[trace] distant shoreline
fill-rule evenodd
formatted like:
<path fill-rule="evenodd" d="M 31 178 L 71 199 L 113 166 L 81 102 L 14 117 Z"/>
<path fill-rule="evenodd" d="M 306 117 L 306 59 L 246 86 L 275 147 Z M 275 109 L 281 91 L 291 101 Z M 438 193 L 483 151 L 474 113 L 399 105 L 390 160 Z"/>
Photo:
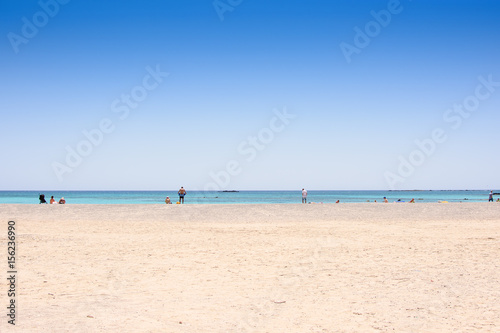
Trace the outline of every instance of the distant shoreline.
<path fill-rule="evenodd" d="M 387 204 L 382 201 L 358 202 L 345 202 L 335 203 L 313 202 L 305 204 L 297 203 L 191 203 L 166 205 L 165 203 L 81 203 L 59 204 L 46 204 L 28 203 L 24 204 L 20 203 L 0 203 L 0 206 L 38 206 L 42 207 L 49 206 L 77 206 L 81 207 L 88 206 L 143 206 L 147 207 L 156 206 L 231 206 L 280 206 L 298 206 L 341 205 L 373 205 L 377 204 L 386 205 L 401 205 L 405 204 L 428 205 L 460 205 L 464 204 L 473 205 L 488 205 L 500 204 L 497 202 L 490 203 L 487 199 L 482 202 L 465 200 L 458 202 L 420 202 L 416 201 L 413 203 L 406 201 L 396 202 L 398 201 L 389 201 Z"/>
<path fill-rule="evenodd" d="M 168 195 L 174 205 L 177 201 L 178 195 L 176 190 L 166 191 L 0 191 L 0 204 L 39 204 L 39 195 L 44 194 L 47 202 L 53 196 L 57 201 L 64 196 L 67 204 L 164 204 L 165 199 Z M 307 202 L 329 203 L 364 202 L 383 202 L 385 196 L 390 202 L 399 201 L 407 202 L 413 199 L 417 202 L 436 202 L 440 201 L 459 202 L 483 202 L 488 200 L 490 191 L 477 190 L 457 191 L 450 190 L 440 191 L 411 191 L 407 190 L 401 191 L 373 191 L 369 190 L 363 191 L 338 191 L 308 190 Z M 186 188 L 185 204 L 289 204 L 300 203 L 302 198 L 301 191 L 242 191 L 232 190 L 208 192 L 191 190 Z M 494 201 L 498 199 L 499 195 L 494 195 Z"/>
<path fill-rule="evenodd" d="M 320 191 L 325 192 L 401 192 L 438 192 L 442 191 L 465 192 L 488 192 L 492 189 L 460 189 L 456 190 L 450 189 L 411 189 L 397 190 L 381 189 L 365 190 L 354 189 L 350 190 L 342 189 L 338 190 L 334 189 L 306 189 L 310 192 Z M 121 190 L 105 190 L 99 189 L 95 190 L 89 189 L 85 190 L 77 189 L 36 189 L 24 190 L 26 189 L 15 190 L 9 189 L 11 190 L 0 190 L 0 192 L 66 192 L 177 192 L 179 189 L 168 189 L 146 190 L 129 190 L 125 189 Z M 273 189 L 265 190 L 267 189 L 251 190 L 243 189 L 241 190 L 216 190 L 212 191 L 196 190 L 191 190 L 197 192 L 207 192 L 211 193 L 230 192 L 300 192 L 302 189 L 286 190 L 277 190 Z"/>

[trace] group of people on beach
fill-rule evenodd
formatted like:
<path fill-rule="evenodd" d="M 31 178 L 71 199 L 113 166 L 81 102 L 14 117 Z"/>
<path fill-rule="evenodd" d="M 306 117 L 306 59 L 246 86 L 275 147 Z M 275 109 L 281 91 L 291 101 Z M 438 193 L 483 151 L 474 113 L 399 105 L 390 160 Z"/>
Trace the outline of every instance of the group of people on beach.
<path fill-rule="evenodd" d="M 54 198 L 54 196 L 51 196 L 49 203 L 52 204 L 65 204 L 66 202 L 64 198 L 63 196 L 59 201 L 56 201 Z M 47 202 L 44 194 L 40 194 L 39 197 L 40 204 L 47 204 Z"/>
<path fill-rule="evenodd" d="M 184 198 L 187 193 L 185 189 L 181 186 L 181 187 L 178 192 L 179 197 L 179 201 L 175 203 L 179 204 L 183 204 L 184 202 Z M 168 204 L 172 204 L 171 200 L 168 195 L 165 200 L 165 203 Z"/>
<path fill-rule="evenodd" d="M 306 191 L 303 187 L 302 192 L 302 204 L 307 203 L 307 189 Z M 493 196 L 494 194 L 492 190 L 491 192 L 490 190 L 488 202 L 493 202 Z M 387 197 L 383 197 L 383 202 L 385 203 L 389 203 Z M 409 201 L 407 202 L 411 203 L 415 203 L 415 199 L 413 198 Z M 399 199 L 395 202 L 405 202 L 400 199 Z M 495 201 L 500 202 L 500 198 L 499 198 Z M 339 200 L 337 200 L 336 203 L 339 203 Z M 375 204 L 377 201 L 378 200 L 374 200 Z M 312 203 L 314 202 L 310 202 L 308 203 Z M 499 193 L 494 193 L 497 194 Z"/>
<path fill-rule="evenodd" d="M 306 191 L 303 187 L 302 192 L 302 204 L 307 203 L 307 189 Z M 385 203 L 388 203 L 388 200 L 385 196 L 383 199 Z M 413 198 L 410 202 L 410 203 L 414 203 L 415 202 Z M 340 200 L 338 200 L 334 203 L 340 203 Z M 315 202 L 310 202 L 308 203 L 312 204 Z M 374 200 L 374 202 L 377 202 L 377 200 Z"/>
<path fill-rule="evenodd" d="M 184 198 L 187 193 L 185 189 L 181 186 L 178 192 L 179 200 L 176 204 L 184 204 Z M 66 202 L 63 196 L 59 201 L 54 200 L 54 196 L 51 196 L 49 203 L 52 204 L 65 204 Z M 307 203 L 307 198 L 308 192 L 303 187 L 302 192 L 302 204 Z M 39 197 L 40 204 L 47 203 L 46 199 L 44 194 L 40 194 Z M 493 191 L 490 191 L 488 201 L 493 203 L 493 195 L 499 193 L 493 193 Z M 173 204 L 169 196 L 168 195 L 165 200 L 165 204 Z M 389 202 L 387 198 L 383 197 L 384 204 Z M 415 203 L 415 199 L 411 199 L 408 203 Z M 396 202 L 405 202 L 400 199 Z M 500 197 L 495 201 L 500 202 Z M 338 199 L 336 202 L 337 203 L 341 202 Z M 374 202 L 378 202 L 375 199 Z M 313 203 L 312 201 L 308 203 Z"/>

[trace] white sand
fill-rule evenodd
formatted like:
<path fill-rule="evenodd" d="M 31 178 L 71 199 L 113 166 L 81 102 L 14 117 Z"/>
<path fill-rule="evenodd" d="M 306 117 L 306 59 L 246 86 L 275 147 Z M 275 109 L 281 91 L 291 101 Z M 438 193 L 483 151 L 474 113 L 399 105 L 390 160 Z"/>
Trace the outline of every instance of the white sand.
<path fill-rule="evenodd" d="M 500 332 L 500 203 L 401 204 L 365 203 L 361 204 L 268 205 L 0 205 L 0 241 L 4 255 L 0 263 L 5 277 L 7 269 L 7 221 L 16 220 L 17 244 L 17 316 L 15 328 L 7 323 L 7 281 L 0 291 L 0 332 Z"/>

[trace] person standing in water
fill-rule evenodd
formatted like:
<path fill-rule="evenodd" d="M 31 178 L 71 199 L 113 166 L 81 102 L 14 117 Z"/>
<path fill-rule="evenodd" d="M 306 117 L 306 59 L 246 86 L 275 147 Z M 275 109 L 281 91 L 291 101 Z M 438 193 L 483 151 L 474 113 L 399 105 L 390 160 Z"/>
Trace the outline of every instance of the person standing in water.
<path fill-rule="evenodd" d="M 493 202 L 493 191 L 490 191 L 489 196 L 489 200 L 487 201 L 492 202 Z"/>
<path fill-rule="evenodd" d="M 303 187 L 302 192 L 302 203 L 307 203 L 307 189 L 306 191 Z"/>
<path fill-rule="evenodd" d="M 186 193 L 185 189 L 181 186 L 180 190 L 178 192 L 179 197 L 179 201 L 182 205 L 184 202 L 184 197 L 186 194 Z"/>

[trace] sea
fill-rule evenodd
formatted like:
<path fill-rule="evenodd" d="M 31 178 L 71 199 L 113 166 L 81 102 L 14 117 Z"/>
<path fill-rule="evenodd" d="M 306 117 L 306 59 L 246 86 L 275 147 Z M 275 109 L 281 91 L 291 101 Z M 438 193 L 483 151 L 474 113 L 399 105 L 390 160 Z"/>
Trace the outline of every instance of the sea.
<path fill-rule="evenodd" d="M 166 190 L 164 191 L 0 191 L 0 204 L 39 204 L 39 194 L 44 194 L 47 201 L 47 203 L 52 195 L 58 202 L 61 197 L 65 198 L 67 204 L 164 204 L 165 198 L 169 196 L 174 204 L 178 201 L 177 190 Z M 315 203 L 334 203 L 338 200 L 341 203 L 381 202 L 385 196 L 390 202 L 407 202 L 414 198 L 416 202 L 437 202 L 441 201 L 456 202 L 487 202 L 489 190 L 462 190 L 404 191 L 342 191 L 308 190 L 307 201 Z M 188 189 L 184 204 L 292 204 L 301 203 L 301 191 L 225 191 L 214 192 L 198 191 L 192 191 Z M 495 202 L 500 195 L 495 195 Z"/>

